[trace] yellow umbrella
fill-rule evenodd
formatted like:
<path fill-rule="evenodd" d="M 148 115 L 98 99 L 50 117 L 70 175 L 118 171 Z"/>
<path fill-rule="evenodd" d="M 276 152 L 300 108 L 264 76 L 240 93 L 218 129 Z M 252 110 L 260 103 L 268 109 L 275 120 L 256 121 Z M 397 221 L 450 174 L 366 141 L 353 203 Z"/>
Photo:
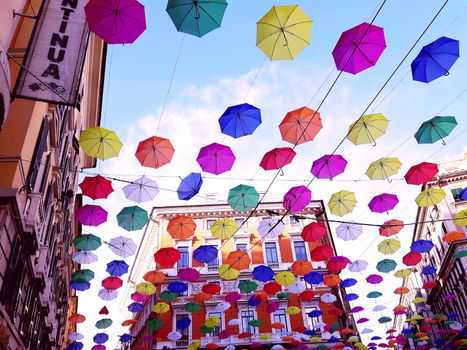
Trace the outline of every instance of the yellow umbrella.
<path fill-rule="evenodd" d="M 299 308 L 295 306 L 291 306 L 286 309 L 286 313 L 290 315 L 294 315 L 299 313 L 301 312 L 300 308 Z"/>
<path fill-rule="evenodd" d="M 404 278 L 408 276 L 412 273 L 412 270 L 407 268 L 408 269 L 402 269 L 395 271 L 394 276 L 400 278 Z"/>
<path fill-rule="evenodd" d="M 401 246 L 400 242 L 397 239 L 391 238 L 390 239 L 386 239 L 381 242 L 378 246 L 379 253 L 380 252 L 384 254 L 392 254 L 396 252 Z"/>
<path fill-rule="evenodd" d="M 205 326 L 209 328 L 213 328 L 217 326 L 220 322 L 220 318 L 216 316 L 212 316 L 208 318 L 207 318 L 205 322 Z"/>
<path fill-rule="evenodd" d="M 189 346 L 189 350 L 195 350 L 199 348 L 201 344 L 201 342 L 199 341 L 194 341 L 190 343 Z"/>
<path fill-rule="evenodd" d="M 439 203 L 445 198 L 446 194 L 444 190 L 436 188 L 430 188 L 428 189 L 423 191 L 416 197 L 415 201 L 419 207 L 428 207 L 433 206 Z"/>
<path fill-rule="evenodd" d="M 295 275 L 293 273 L 286 271 L 281 271 L 283 272 L 278 272 L 275 277 L 276 282 L 280 285 L 283 286 L 288 286 L 294 283 L 296 279 Z"/>
<path fill-rule="evenodd" d="M 292 6 L 273 6 L 272 9 L 257 22 L 257 36 L 256 45 L 272 60 L 291 60 L 301 52 L 306 47 L 310 44 L 312 21 L 301 9 L 297 4 Z"/>
<path fill-rule="evenodd" d="M 156 287 L 151 283 L 147 282 L 143 282 L 136 285 L 136 292 L 142 295 L 146 295 L 146 296 L 155 294 L 156 292 Z"/>
<path fill-rule="evenodd" d="M 359 341 L 358 337 L 354 336 L 350 336 L 352 337 L 349 337 L 348 342 L 355 343 L 359 342 Z"/>
<path fill-rule="evenodd" d="M 211 227 L 210 229 L 213 236 L 222 240 L 228 239 L 232 237 L 238 230 L 238 226 L 236 222 L 234 220 L 225 218 L 226 219 L 220 219 L 215 222 Z"/>
<path fill-rule="evenodd" d="M 258 338 L 261 340 L 268 340 L 272 338 L 272 336 L 268 334 L 263 334 Z"/>
<path fill-rule="evenodd" d="M 366 172 L 366 175 L 372 180 L 383 180 L 387 179 L 398 172 L 402 165 L 398 158 L 387 158 L 383 157 L 371 163 L 369 167 Z"/>
<path fill-rule="evenodd" d="M 332 214 L 339 216 L 343 216 L 351 212 L 354 208 L 357 202 L 355 195 L 352 191 L 342 190 L 333 194 L 328 202 L 328 206 Z"/>
<path fill-rule="evenodd" d="M 159 302 L 153 306 L 152 311 L 160 314 L 168 312 L 170 310 L 170 306 L 166 303 L 162 302 Z"/>
<path fill-rule="evenodd" d="M 420 315 L 416 314 L 417 315 L 414 315 L 410 318 L 415 321 L 421 320 L 424 320 L 424 317 Z"/>
<path fill-rule="evenodd" d="M 413 299 L 412 302 L 413 304 L 424 303 L 426 301 L 425 298 L 421 297 L 417 297 Z"/>
<path fill-rule="evenodd" d="M 463 209 L 465 210 L 462 210 L 454 216 L 454 223 L 459 226 L 467 226 L 467 209 Z"/>
<path fill-rule="evenodd" d="M 224 264 L 219 267 L 218 271 L 221 278 L 227 280 L 231 280 L 236 279 L 239 275 L 240 274 L 239 270 L 237 270 L 233 268 L 229 265 L 228 264 Z"/>
<path fill-rule="evenodd" d="M 367 144 L 371 143 L 374 145 L 376 144 L 375 140 L 385 134 L 389 121 L 383 114 L 379 113 L 377 114 L 373 114 L 365 115 L 361 117 L 355 122 L 350 125 L 348 134 L 347 139 L 356 145 L 363 144 Z"/>
<path fill-rule="evenodd" d="M 113 131 L 100 127 L 94 127 L 83 130 L 80 135 L 79 143 L 85 154 L 91 157 L 97 158 L 103 160 L 114 157 L 117 157 L 120 151 L 122 144 L 117 135 Z"/>
<path fill-rule="evenodd" d="M 310 342 L 314 343 L 321 342 L 321 338 L 319 337 L 311 337 L 310 340 Z"/>

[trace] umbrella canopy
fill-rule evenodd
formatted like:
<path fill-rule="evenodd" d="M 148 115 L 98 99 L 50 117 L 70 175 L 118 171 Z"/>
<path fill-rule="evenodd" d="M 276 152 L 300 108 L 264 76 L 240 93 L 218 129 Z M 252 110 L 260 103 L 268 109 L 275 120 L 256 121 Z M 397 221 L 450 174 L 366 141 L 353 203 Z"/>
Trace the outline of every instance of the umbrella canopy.
<path fill-rule="evenodd" d="M 291 268 L 294 274 L 298 276 L 302 276 L 311 272 L 313 268 L 311 262 L 304 260 L 296 260 L 291 266 Z"/>
<path fill-rule="evenodd" d="M 380 235 L 383 236 L 388 237 L 397 234 L 404 226 L 403 221 L 395 219 L 391 219 L 391 220 L 386 221 L 380 226 L 379 231 Z"/>
<path fill-rule="evenodd" d="M 344 172 L 347 164 L 347 161 L 340 155 L 326 155 L 314 161 L 312 165 L 311 172 L 314 175 L 318 178 L 322 178 L 331 179 L 331 180 L 336 176 Z"/>
<path fill-rule="evenodd" d="M 324 293 L 320 298 L 321 301 L 325 303 L 332 303 L 336 301 L 337 299 L 335 295 L 330 293 Z"/>
<path fill-rule="evenodd" d="M 310 272 L 304 276 L 304 279 L 307 283 L 312 284 L 318 284 L 322 283 L 324 279 L 323 275 L 317 272 Z"/>
<path fill-rule="evenodd" d="M 326 286 L 330 287 L 334 287 L 338 285 L 341 281 L 341 279 L 335 274 L 325 275 L 324 278 L 323 282 Z"/>
<path fill-rule="evenodd" d="M 364 260 L 356 260 L 350 264 L 348 268 L 350 272 L 360 272 L 364 270 L 368 267 L 368 262 Z"/>
<path fill-rule="evenodd" d="M 145 324 L 148 330 L 152 331 L 156 331 L 162 328 L 163 327 L 163 323 L 161 319 L 157 318 L 150 318 L 152 319 L 148 319 Z"/>
<path fill-rule="evenodd" d="M 449 242 L 447 243 L 454 242 L 460 240 L 467 238 L 466 237 L 465 233 L 460 231 L 453 231 L 448 233 L 442 238 L 444 242 Z"/>
<path fill-rule="evenodd" d="M 118 296 L 118 292 L 114 290 L 101 289 L 98 293 L 99 298 L 106 301 L 110 301 L 116 299 Z"/>
<path fill-rule="evenodd" d="M 374 274 L 370 274 L 366 279 L 367 283 L 372 284 L 378 284 L 382 282 L 383 280 L 383 279 L 380 275 Z"/>
<path fill-rule="evenodd" d="M 401 295 L 406 294 L 410 292 L 410 289 L 406 287 L 399 287 L 394 290 L 394 294 Z"/>
<path fill-rule="evenodd" d="M 228 265 L 237 270 L 243 270 L 248 269 L 251 263 L 251 259 L 247 253 L 241 250 L 237 250 L 230 252 L 228 256 L 226 261 Z"/>
<path fill-rule="evenodd" d="M 228 202 L 232 209 L 244 212 L 246 212 L 256 207 L 259 201 L 259 195 L 255 188 L 251 186 L 241 184 L 231 189 L 230 190 L 228 196 Z"/>
<path fill-rule="evenodd" d="M 226 0 L 169 0 L 167 4 L 166 10 L 173 22 L 177 30 L 194 36 L 201 37 L 210 32 L 220 27 L 226 9 L 228 4 Z"/>
<path fill-rule="evenodd" d="M 169 291 L 174 293 L 181 294 L 187 291 L 188 289 L 188 288 L 187 284 L 177 281 L 173 281 L 175 282 L 171 282 L 168 286 L 168 289 Z"/>
<path fill-rule="evenodd" d="M 408 184 L 419 185 L 432 180 L 439 171 L 437 164 L 425 162 L 423 162 L 416 165 L 412 166 L 404 176 L 405 179 Z"/>
<path fill-rule="evenodd" d="M 423 122 L 417 131 L 414 136 L 419 144 L 431 144 L 436 142 L 442 139 L 442 144 L 445 145 L 444 137 L 447 137 L 456 126 L 458 125 L 455 116 L 436 116 L 424 122 Z"/>
<path fill-rule="evenodd" d="M 408 276 L 412 273 L 412 270 L 410 269 L 401 269 L 396 271 L 395 270 L 394 276 L 398 278 L 404 278 Z"/>
<path fill-rule="evenodd" d="M 328 203 L 328 206 L 332 214 L 336 215 L 341 217 L 353 211 L 354 208 L 357 202 L 354 192 L 349 191 L 345 190 L 341 190 L 341 191 L 334 193 L 331 197 Z"/>
<path fill-rule="evenodd" d="M 373 197 L 369 203 L 368 206 L 372 212 L 382 213 L 387 212 L 395 207 L 399 201 L 397 196 L 393 194 L 390 194 L 384 193 Z"/>
<path fill-rule="evenodd" d="M 189 302 L 184 305 L 184 309 L 189 312 L 197 312 L 201 310 L 201 305 L 195 302 Z"/>
<path fill-rule="evenodd" d="M 323 261 L 329 259 L 332 255 L 333 257 L 334 252 L 333 248 L 330 246 L 324 245 L 322 246 L 318 246 L 314 248 L 313 249 L 310 254 L 311 255 L 311 259 L 315 261 Z"/>
<path fill-rule="evenodd" d="M 310 44 L 312 23 L 311 19 L 304 13 L 298 5 L 293 6 L 273 6 L 270 11 L 263 16 L 257 23 L 257 28 L 256 45 L 272 60 L 292 60 L 305 48 Z"/>
<path fill-rule="evenodd" d="M 410 250 L 413 252 L 423 253 L 428 252 L 434 247 L 434 244 L 429 240 L 425 240 L 421 239 L 423 240 L 418 240 L 413 242 L 411 245 Z"/>
<path fill-rule="evenodd" d="M 203 181 L 200 173 L 193 173 L 193 172 L 184 178 L 181 178 L 181 182 L 177 190 L 177 195 L 180 200 L 189 200 L 198 194 L 201 188 Z"/>
<path fill-rule="evenodd" d="M 376 145 L 376 139 L 377 139 L 386 133 L 387 128 L 389 121 L 383 114 L 379 113 L 377 114 L 373 114 L 365 115 L 361 117 L 355 122 L 350 125 L 348 130 L 347 139 L 356 145 L 365 144 L 370 144 Z"/>
<path fill-rule="evenodd" d="M 188 267 L 187 267 L 179 270 L 178 271 L 178 275 L 180 279 L 180 280 L 185 281 L 191 282 L 199 280 L 200 274 L 197 269 Z"/>
<path fill-rule="evenodd" d="M 383 28 L 365 22 L 342 33 L 332 53 L 336 66 L 338 70 L 347 72 L 352 74 L 356 74 L 375 65 L 384 50 L 386 45 Z"/>
<path fill-rule="evenodd" d="M 397 265 L 397 264 L 394 260 L 390 259 L 383 259 L 377 263 L 376 268 L 379 272 L 382 272 L 387 273 L 393 270 L 394 270 Z"/>
<path fill-rule="evenodd" d="M 102 243 L 100 238 L 92 234 L 82 234 L 72 240 L 72 242 L 74 246 L 82 251 L 93 251 L 100 247 Z"/>
<path fill-rule="evenodd" d="M 108 213 L 100 206 L 96 205 L 86 204 L 76 210 L 75 215 L 76 220 L 82 224 L 82 225 L 97 226 L 107 221 L 107 217 Z"/>
<path fill-rule="evenodd" d="M 301 233 L 301 237 L 302 237 L 304 241 L 310 242 L 314 242 L 319 240 L 320 239 L 324 236 L 326 232 L 326 228 L 323 224 L 315 222 L 312 222 L 304 227 Z"/>
<path fill-rule="evenodd" d="M 414 266 L 418 264 L 421 260 L 422 259 L 422 255 L 420 253 L 416 252 L 409 252 L 402 259 L 404 264 L 408 266 Z"/>
<path fill-rule="evenodd" d="M 117 157 L 120 151 L 122 144 L 117 135 L 113 131 L 109 130 L 99 127 L 93 127 L 82 131 L 80 135 L 79 144 L 85 154 L 91 157 L 96 158 L 103 160 L 114 157 Z"/>
<path fill-rule="evenodd" d="M 183 215 L 178 215 L 168 220 L 167 231 L 173 239 L 185 240 L 193 236 L 195 232 L 196 228 L 196 223 L 191 217 Z"/>
<path fill-rule="evenodd" d="M 338 237 L 345 241 L 354 240 L 358 238 L 363 232 L 363 229 L 361 225 L 354 223 L 341 223 L 336 229 L 336 233 L 337 237 Z"/>
<path fill-rule="evenodd" d="M 109 337 L 107 334 L 103 333 L 98 333 L 93 337 L 93 341 L 98 344 L 102 344 L 108 341 Z"/>
<path fill-rule="evenodd" d="M 154 255 L 154 261 L 162 267 L 173 267 L 174 264 L 179 260 L 181 255 L 179 250 L 176 249 L 172 247 L 169 247 L 165 248 L 160 248 Z"/>
<path fill-rule="evenodd" d="M 272 280 L 274 277 L 274 272 L 269 266 L 261 265 L 257 265 L 253 270 L 252 274 L 253 278 L 257 280 L 262 282 L 266 282 Z"/>
<path fill-rule="evenodd" d="M 228 264 L 224 264 L 220 266 L 218 271 L 221 278 L 227 280 L 231 280 L 235 279 L 239 276 L 240 272 L 240 271 L 233 268 L 229 265 Z"/>
<path fill-rule="evenodd" d="M 347 265 L 351 263 L 351 262 L 347 257 L 341 256 L 335 256 L 330 258 L 326 265 L 327 268 L 330 272 L 335 273 L 340 273 Z M 328 275 L 331 276 L 333 275 Z"/>
<path fill-rule="evenodd" d="M 108 245 L 110 250 L 115 254 L 124 258 L 130 257 L 131 256 L 135 254 L 137 247 L 133 240 L 129 238 L 123 236 L 120 236 L 113 238 L 109 241 Z"/>
<path fill-rule="evenodd" d="M 295 282 L 296 278 L 294 274 L 290 272 L 286 271 L 280 271 L 282 272 L 278 272 L 275 277 L 275 280 L 279 285 L 284 286 L 288 286 Z"/>
<path fill-rule="evenodd" d="M 126 186 L 122 189 L 124 193 L 126 198 L 135 202 L 139 203 L 141 202 L 152 201 L 159 192 L 158 186 L 156 181 L 152 180 L 145 176 L 143 176 L 135 180 Z"/>
<path fill-rule="evenodd" d="M 384 254 L 392 254 L 396 252 L 396 251 L 400 249 L 401 245 L 399 241 L 393 238 L 389 238 L 391 239 L 386 239 L 381 242 L 378 246 L 378 251 Z"/>
<path fill-rule="evenodd" d="M 92 270 L 86 269 L 81 269 L 72 273 L 71 278 L 71 280 L 77 282 L 81 283 L 90 282 L 94 277 L 94 273 Z"/>
<path fill-rule="evenodd" d="M 458 58 L 459 56 L 459 41 L 443 36 L 423 47 L 420 52 L 411 64 L 413 80 L 428 83 L 442 76 L 449 74 L 449 70 Z"/>
<path fill-rule="evenodd" d="M 372 180 L 383 180 L 387 179 L 398 172 L 402 165 L 398 158 L 385 158 L 383 157 L 371 163 L 369 167 L 366 172 L 366 175 Z"/>
<path fill-rule="evenodd" d="M 243 293 L 249 293 L 254 291 L 258 288 L 258 284 L 252 281 L 248 280 L 241 280 L 238 285 L 238 289 Z"/>
<path fill-rule="evenodd" d="M 238 138 L 244 136 L 251 135 L 262 122 L 260 109 L 247 103 L 228 107 L 224 113 L 219 119 L 219 123 L 222 133 L 233 137 L 234 138 Z"/>
<path fill-rule="evenodd" d="M 305 186 L 301 185 L 301 186 L 292 187 L 284 196 L 283 205 L 286 210 L 291 213 L 301 212 L 310 203 L 312 195 L 311 191 Z"/>
<path fill-rule="evenodd" d="M 230 147 L 220 144 L 216 143 L 212 143 L 212 144 L 202 147 L 199 152 L 197 159 L 196 159 L 201 168 L 206 172 L 217 175 L 221 174 L 231 169 L 236 158 L 235 157 Z"/>
<path fill-rule="evenodd" d="M 118 289 L 123 285 L 123 281 L 119 277 L 111 276 L 104 279 L 101 284 L 103 288 L 110 290 L 114 290 Z"/>
<path fill-rule="evenodd" d="M 311 141 L 314 139 L 317 134 L 322 128 L 322 123 L 319 112 L 313 110 L 307 107 L 304 107 L 288 112 L 280 124 L 279 127 L 283 140 L 296 145 Z"/>
<path fill-rule="evenodd" d="M 416 198 L 415 201 L 419 207 L 428 207 L 433 206 L 439 203 L 445 198 L 446 194 L 444 190 L 439 188 L 428 188 L 420 193 Z"/>
<path fill-rule="evenodd" d="M 95 254 L 91 252 L 87 251 L 79 251 L 72 254 L 72 260 L 79 264 L 83 265 L 84 264 L 90 264 L 95 262 L 98 260 L 98 256 Z"/>
<path fill-rule="evenodd" d="M 457 213 L 454 217 L 454 223 L 459 226 L 467 226 L 467 209 L 464 209 Z"/>
<path fill-rule="evenodd" d="M 216 247 L 209 245 L 203 245 L 196 248 L 193 252 L 193 258 L 197 261 L 201 263 L 208 263 L 213 261 L 217 259 L 218 257 L 218 251 Z"/>
<path fill-rule="evenodd" d="M 341 287 L 344 288 L 348 288 L 353 286 L 357 284 L 357 280 L 352 278 L 347 278 L 343 280 L 342 280 L 340 284 Z"/>
<path fill-rule="evenodd" d="M 98 199 L 107 198 L 109 194 L 113 192 L 112 184 L 110 180 L 109 180 L 104 177 L 97 175 L 99 176 L 86 176 L 82 182 L 79 185 L 82 191 L 83 195 L 87 196 L 93 199 Z"/>
<path fill-rule="evenodd" d="M 146 281 L 154 284 L 164 282 L 167 277 L 167 276 L 164 272 L 157 270 L 153 270 L 146 272 L 143 278 Z"/>
<path fill-rule="evenodd" d="M 275 148 L 265 154 L 260 162 L 260 166 L 265 170 L 273 170 L 280 169 L 286 165 L 292 162 L 296 154 L 296 153 L 292 148 L 288 147 L 281 148 Z"/>
<path fill-rule="evenodd" d="M 429 265 L 422 267 L 422 271 L 421 273 L 425 275 L 429 275 L 434 274 L 437 272 L 437 269 L 430 265 Z"/>
<path fill-rule="evenodd" d="M 142 166 L 154 168 L 158 168 L 171 162 L 171 160 L 175 151 L 171 143 L 168 139 L 156 136 L 152 136 L 139 142 L 135 155 L 138 160 Z"/>
<path fill-rule="evenodd" d="M 220 219 L 215 222 L 211 227 L 210 230 L 213 236 L 220 239 L 221 240 L 229 239 L 238 231 L 238 227 L 237 223 L 233 220 L 232 219 L 224 218 L 225 219 Z"/>
<path fill-rule="evenodd" d="M 285 224 L 281 221 L 275 218 L 265 218 L 267 219 L 262 219 L 259 224 L 257 230 L 261 237 L 275 238 L 279 236 L 283 232 L 285 228 Z"/>
<path fill-rule="evenodd" d="M 133 206 L 129 207 L 124 207 L 117 215 L 117 221 L 119 226 L 128 231 L 133 231 L 142 229 L 149 221 L 147 211 L 137 206 Z"/>
<path fill-rule="evenodd" d="M 121 276 L 126 273 L 128 272 L 129 265 L 124 261 L 122 260 L 114 260 L 107 264 L 107 267 L 106 272 L 107 272 L 112 276 Z"/>
<path fill-rule="evenodd" d="M 137 293 L 144 296 L 148 296 L 152 295 L 156 293 L 156 287 L 151 283 L 147 282 L 143 282 L 136 285 L 135 289 Z"/>

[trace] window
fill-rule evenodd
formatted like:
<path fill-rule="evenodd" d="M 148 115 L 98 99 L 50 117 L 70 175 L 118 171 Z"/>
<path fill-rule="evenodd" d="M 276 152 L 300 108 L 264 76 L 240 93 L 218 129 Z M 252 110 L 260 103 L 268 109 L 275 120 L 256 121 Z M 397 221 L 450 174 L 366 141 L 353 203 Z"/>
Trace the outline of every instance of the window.
<path fill-rule="evenodd" d="M 49 131 L 49 122 L 47 116 L 42 121 L 41 127 L 35 149 L 33 158 L 29 172 L 27 182 L 28 187 L 32 190 L 34 190 L 39 173 L 42 162 L 43 153 L 46 151 L 47 145 L 47 139 Z"/>
<path fill-rule="evenodd" d="M 178 268 L 189 267 L 189 248 L 184 246 L 180 247 L 177 248 L 180 252 L 180 258 L 178 261 L 177 266 Z"/>
<path fill-rule="evenodd" d="M 217 326 L 214 327 L 212 332 L 212 336 L 216 336 L 221 332 L 222 328 L 222 313 L 218 312 L 210 312 L 209 315 L 209 317 L 213 317 L 211 316 L 217 317 L 221 320 L 220 321 Z"/>
<path fill-rule="evenodd" d="M 255 333 L 255 328 L 249 325 L 249 322 L 253 320 L 254 320 L 254 311 L 252 310 L 242 310 L 241 312 L 241 316 L 242 332 L 250 332 L 251 334 Z"/>
<path fill-rule="evenodd" d="M 310 312 L 318 310 L 318 308 L 316 307 L 309 307 L 305 308 L 305 310 L 306 315 L 305 326 L 310 329 L 314 329 L 315 325 L 322 321 L 322 317 L 321 316 L 317 317 L 309 317 L 308 315 Z"/>
<path fill-rule="evenodd" d="M 266 242 L 265 244 L 266 258 L 266 262 L 269 263 L 278 263 L 278 257 L 277 253 L 276 244 L 275 242 Z"/>
<path fill-rule="evenodd" d="M 210 229 L 217 220 L 213 219 L 208 219 L 207 218 L 206 223 L 207 230 L 211 230 Z"/>
<path fill-rule="evenodd" d="M 244 252 L 247 252 L 247 244 L 245 243 L 237 243 L 236 245 L 236 249 Z"/>
<path fill-rule="evenodd" d="M 0 296 L 0 300 L 11 317 L 15 317 L 19 300 L 21 296 L 21 285 L 22 287 L 25 271 L 25 266 L 22 254 L 21 244 L 17 240 L 10 256 L 6 271 L 4 280 Z"/>
<path fill-rule="evenodd" d="M 305 244 L 303 241 L 294 241 L 294 245 L 295 253 L 296 260 L 308 260 L 307 255 Z"/>
<path fill-rule="evenodd" d="M 453 197 L 455 201 L 461 201 L 462 199 L 460 197 L 460 193 L 462 190 L 462 188 L 454 188 L 456 189 L 451 189 L 451 192 Z"/>
<path fill-rule="evenodd" d="M 185 340 L 189 339 L 189 329 L 190 327 L 183 329 L 178 329 L 176 330 L 182 334 L 182 336 L 181 340 Z M 183 318 L 188 317 L 190 316 L 187 314 L 177 314 L 176 317 L 176 321 L 178 321 Z"/>
<path fill-rule="evenodd" d="M 293 227 L 297 227 L 301 226 L 301 224 L 300 220 L 299 220 L 294 216 L 290 216 L 289 221 L 290 219 L 290 225 Z"/>
<path fill-rule="evenodd" d="M 244 223 L 245 220 L 242 218 L 236 218 L 234 219 L 238 226 L 239 227 L 246 228 L 247 222 Z M 243 223 L 243 227 L 242 225 Z"/>
<path fill-rule="evenodd" d="M 285 326 L 284 328 L 280 329 L 274 329 L 274 333 L 279 333 L 288 332 L 288 327 L 286 314 L 284 309 L 279 309 L 277 310 L 276 310 L 273 316 L 273 321 L 274 323 L 278 322 L 284 324 Z"/>

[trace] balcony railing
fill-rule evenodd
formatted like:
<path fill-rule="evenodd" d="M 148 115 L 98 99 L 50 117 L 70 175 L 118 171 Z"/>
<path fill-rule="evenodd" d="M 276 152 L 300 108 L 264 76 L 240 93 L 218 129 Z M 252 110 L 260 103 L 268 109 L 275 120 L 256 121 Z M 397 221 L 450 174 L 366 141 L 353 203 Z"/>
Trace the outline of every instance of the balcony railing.
<path fill-rule="evenodd" d="M 287 336 L 291 336 L 297 339 L 300 339 L 301 334 L 297 332 L 283 332 L 279 333 L 270 333 L 271 338 L 267 340 L 261 340 L 260 337 L 265 334 L 252 334 L 251 337 L 245 338 L 242 339 L 235 335 L 231 336 L 226 339 L 220 339 L 216 336 L 212 337 L 205 337 L 201 338 L 201 347 L 209 343 L 215 343 L 221 346 L 226 346 L 232 344 L 239 345 L 243 344 L 248 344 L 253 342 L 270 343 L 276 343 L 281 342 L 282 338 Z"/>
<path fill-rule="evenodd" d="M 188 339 L 181 339 L 183 340 L 179 340 L 175 341 L 175 348 L 186 349 L 188 349 L 189 341 Z"/>
<path fill-rule="evenodd" d="M 36 240 L 40 242 L 42 233 L 44 227 L 45 217 L 44 207 L 41 193 L 29 192 L 27 195 L 26 205 L 24 211 L 24 217 L 26 226 L 34 231 L 36 235 Z"/>

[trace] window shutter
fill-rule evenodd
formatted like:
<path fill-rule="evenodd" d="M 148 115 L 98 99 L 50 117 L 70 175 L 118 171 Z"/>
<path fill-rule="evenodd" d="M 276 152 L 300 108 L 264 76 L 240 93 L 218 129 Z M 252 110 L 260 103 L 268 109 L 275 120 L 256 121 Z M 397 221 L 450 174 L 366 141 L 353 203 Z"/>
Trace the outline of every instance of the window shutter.
<path fill-rule="evenodd" d="M 36 182 L 39 169 L 41 164 L 42 156 L 46 148 L 47 144 L 47 139 L 49 131 L 49 122 L 47 116 L 43 119 L 38 139 L 32 160 L 31 167 L 30 167 L 27 181 L 27 185 L 30 190 L 33 190 Z"/>

